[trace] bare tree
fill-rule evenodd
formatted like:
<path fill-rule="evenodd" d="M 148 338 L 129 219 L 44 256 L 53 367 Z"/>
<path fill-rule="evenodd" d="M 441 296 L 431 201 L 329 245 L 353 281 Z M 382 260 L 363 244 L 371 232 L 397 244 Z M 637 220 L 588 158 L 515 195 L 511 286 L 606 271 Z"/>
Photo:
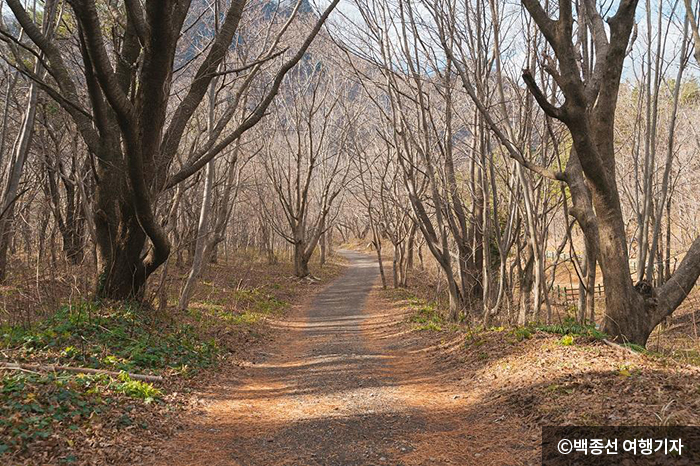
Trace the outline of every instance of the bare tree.
<path fill-rule="evenodd" d="M 356 115 L 341 104 L 341 99 L 346 99 L 349 88 L 346 82 L 319 55 L 312 53 L 307 63 L 300 67 L 297 73 L 289 77 L 289 92 L 275 104 L 275 119 L 270 122 L 274 126 L 266 128 L 266 139 L 262 162 L 267 179 L 284 214 L 284 225 L 276 224 L 276 231 L 293 246 L 295 276 L 302 278 L 310 275 L 308 263 L 322 236 L 332 225 L 331 221 L 337 209 L 335 203 L 342 192 L 348 176 L 347 148 Z"/>
<path fill-rule="evenodd" d="M 696 239 L 678 269 L 666 284 L 655 290 L 635 286 L 630 278 L 628 252 L 625 226 L 615 172 L 614 124 L 621 76 L 634 24 L 634 16 L 637 0 L 621 0 L 615 14 L 608 20 L 609 36 L 600 13 L 592 1 L 586 1 L 587 26 L 593 39 L 594 67 L 588 80 L 582 77 L 575 50 L 572 5 L 569 0 L 558 1 L 558 19 L 554 21 L 536 0 L 523 0 L 523 4 L 552 48 L 559 66 L 548 64 L 544 68 L 556 80 L 565 101 L 560 105 L 551 102 L 534 81 L 531 70 L 524 70 L 523 78 L 540 106 L 549 116 L 563 122 L 570 131 L 575 152 L 571 155 L 580 163 L 581 171 L 566 171 L 563 177 L 569 185 L 585 182 L 590 188 L 595 214 L 589 219 L 593 226 L 585 233 L 592 235 L 597 246 L 606 294 L 606 314 L 603 328 L 606 332 L 623 341 L 645 344 L 652 330 L 678 307 L 690 291 L 700 274 L 700 237 Z"/>
<path fill-rule="evenodd" d="M 157 218 L 156 207 L 159 194 L 195 174 L 261 119 L 279 91 L 283 78 L 301 59 L 339 0 L 334 0 L 319 17 L 296 51 L 282 58 L 286 49 L 282 45 L 290 25 L 297 16 L 301 0 L 285 21 L 269 23 L 271 41 L 260 54 L 238 68 L 221 70 L 220 66 L 236 35 L 243 17 L 254 14 L 245 0 L 230 2 L 219 29 L 202 54 L 178 67 L 176 63 L 178 49 L 186 35 L 180 32 L 191 27 L 185 21 L 197 21 L 197 17 L 190 14 L 190 1 L 134 2 L 110 3 L 99 9 L 96 0 L 74 0 L 69 2 L 78 28 L 74 32 L 82 57 L 82 70 L 70 67 L 58 42 L 36 25 L 19 0 L 8 0 L 8 5 L 29 38 L 43 57 L 52 81 L 17 63 L 18 69 L 33 80 L 70 114 L 89 149 L 96 159 L 95 220 L 99 265 L 98 295 L 118 299 L 141 297 L 148 278 L 170 255 L 170 242 Z M 249 73 L 238 90 L 242 96 L 262 69 L 279 60 L 283 61 L 270 76 L 259 99 L 241 122 L 229 125 L 241 99 L 232 100 L 209 137 L 192 153 L 177 172 L 171 171 L 186 128 L 204 98 L 212 80 L 223 73 Z M 104 33 L 108 28 L 117 39 L 115 48 Z M 86 82 L 88 99 L 82 99 L 79 85 Z M 192 78 L 187 85 L 175 81 L 189 74 Z M 180 99 L 173 98 L 174 83 L 179 91 Z M 187 72 L 196 65 L 196 73 Z M 123 22 L 111 21 L 118 16 Z M 4 37 L 13 37 L 5 30 Z"/>
<path fill-rule="evenodd" d="M 11 164 L 0 202 L 0 281 L 6 279 L 9 244 L 12 238 L 12 225 L 14 214 L 15 204 L 20 194 L 20 182 L 30 150 L 34 134 L 34 127 L 37 113 L 39 98 L 39 87 L 35 82 L 30 82 L 27 94 L 27 100 L 24 112 L 21 118 L 21 126 L 13 147 Z M 40 34 L 50 39 L 54 34 L 56 9 L 57 5 L 55 1 L 48 1 L 45 5 Z M 41 79 L 45 79 L 46 71 L 40 57 L 34 57 L 31 72 Z M 11 48 L 15 61 L 23 62 L 22 54 L 16 44 L 12 44 Z M 34 1 L 32 13 L 36 20 L 38 14 L 37 5 Z M 38 31 L 36 25 L 32 21 L 31 26 Z"/>

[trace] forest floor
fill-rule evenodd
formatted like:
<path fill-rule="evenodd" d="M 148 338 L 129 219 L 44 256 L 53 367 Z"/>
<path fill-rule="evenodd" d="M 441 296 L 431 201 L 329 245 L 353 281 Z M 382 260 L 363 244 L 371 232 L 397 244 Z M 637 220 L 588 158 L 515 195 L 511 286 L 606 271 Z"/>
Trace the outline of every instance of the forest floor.
<path fill-rule="evenodd" d="M 0 289 L 0 361 L 34 365 L 55 365 L 161 376 L 163 381 L 145 382 L 124 375 L 86 374 L 26 368 L 20 371 L 0 369 L 0 465 L 55 465 L 152 464 L 157 451 L 154 447 L 173 435 L 200 402 L 199 391 L 218 377 L 219 372 L 244 363 L 255 349 L 269 345 L 275 333 L 268 322 L 281 319 L 297 304 L 311 297 L 340 273 L 342 266 L 336 259 L 322 268 L 316 263 L 312 264 L 320 282 L 295 279 L 290 263 L 270 264 L 254 252 L 239 250 L 229 260 L 210 265 L 198 284 L 187 311 L 175 310 L 179 289 L 188 272 L 186 268 L 172 268 L 158 295 L 168 299 L 164 307 L 90 301 L 88 292 L 67 294 L 53 284 L 63 280 L 43 281 L 35 287 L 16 272 L 10 279 L 10 284 Z M 41 301 L 31 294 L 36 287 L 44 292 Z"/>
<path fill-rule="evenodd" d="M 344 275 L 278 325 L 278 338 L 268 347 L 255 353 L 247 364 L 226 371 L 200 395 L 204 405 L 185 428 L 159 450 L 159 465 L 179 466 L 190 465 L 358 465 L 494 465 L 539 464 L 540 425 L 700 425 L 700 370 L 695 366 L 651 354 L 640 354 L 607 346 L 593 330 L 569 325 L 479 329 L 447 324 L 431 306 L 405 291 L 380 289 L 373 257 L 354 252 L 345 252 L 351 263 Z"/>
<path fill-rule="evenodd" d="M 287 264 L 268 266 L 243 257 L 237 266 L 214 266 L 204 279 L 187 314 L 176 316 L 194 327 L 197 339 L 173 346 L 181 335 L 168 327 L 158 328 L 169 339 L 153 341 L 153 331 L 142 349 L 140 329 L 130 328 L 124 339 L 99 340 L 92 346 L 64 341 L 75 328 L 33 328 L 18 335 L 5 335 L 4 358 L 32 361 L 42 358 L 57 362 L 126 368 L 165 376 L 168 383 L 155 383 L 156 394 L 128 381 L 82 378 L 37 381 L 34 374 L 4 374 L 0 407 L 12 416 L 0 420 L 0 435 L 14 429 L 42 428 L 45 438 L 24 438 L 22 448 L 10 445 L 2 464 L 117 464 L 271 466 L 539 465 L 540 426 L 547 425 L 700 425 L 700 368 L 686 350 L 680 359 L 667 352 L 620 349 L 605 344 L 599 331 L 570 322 L 513 328 L 450 324 L 421 289 L 425 281 L 414 277 L 415 286 L 407 290 L 382 289 L 374 256 L 343 250 L 347 265 L 324 267 L 322 283 L 313 285 L 290 278 Z M 663 347 L 679 339 L 690 348 L 695 325 L 695 298 L 655 339 Z M 89 325 L 119 330 L 122 320 L 108 320 L 103 311 Z M 92 338 L 82 314 L 69 314 L 81 338 Z M 208 370 L 209 345 L 227 354 Z M 67 392 L 70 411 L 53 410 Z M 92 404 L 113 399 L 96 411 Z M 193 367 L 184 375 L 183 361 Z M 47 414 L 53 416 L 53 423 L 46 427 Z"/>

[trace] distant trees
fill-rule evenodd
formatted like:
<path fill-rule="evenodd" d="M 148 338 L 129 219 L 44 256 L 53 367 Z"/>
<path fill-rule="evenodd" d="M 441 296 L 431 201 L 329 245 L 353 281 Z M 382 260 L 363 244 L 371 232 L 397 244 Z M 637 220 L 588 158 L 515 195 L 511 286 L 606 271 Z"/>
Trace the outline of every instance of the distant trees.
<path fill-rule="evenodd" d="M 12 148 L 11 159 L 6 183 L 0 199 L 0 281 L 4 281 L 7 272 L 8 250 L 12 237 L 12 224 L 14 219 L 16 202 L 21 195 L 20 188 L 20 182 L 27 161 L 34 136 L 37 113 L 39 105 L 39 85 L 34 82 L 29 82 L 24 110 L 21 116 L 21 124 Z M 46 71 L 42 62 L 37 56 L 29 58 L 18 44 L 12 43 L 9 48 L 14 59 L 23 63 L 28 70 L 40 80 L 46 78 Z M 48 0 L 46 4 L 40 21 L 41 27 L 40 33 L 49 40 L 54 36 L 56 11 L 57 5 L 55 1 Z M 32 14 L 37 19 L 40 15 L 40 11 L 33 10 Z M 39 31 L 38 27 L 32 23 L 35 29 Z M 7 94 L 6 99 L 11 98 Z M 29 64 L 23 60 L 27 60 Z"/>
<path fill-rule="evenodd" d="M 341 195 L 345 190 L 349 174 L 348 148 L 358 114 L 351 105 L 349 95 L 352 91 L 352 86 L 323 54 L 312 51 L 296 71 L 287 75 L 285 91 L 274 104 L 273 116 L 260 129 L 265 132 L 260 136 L 264 147 L 259 158 L 266 180 L 257 180 L 261 187 L 261 204 L 268 213 L 272 211 L 271 202 L 278 203 L 283 216 L 268 215 L 268 219 L 277 233 L 293 246 L 295 276 L 302 278 L 309 276 L 309 261 L 324 234 L 333 227 Z M 272 200 L 267 197 L 273 192 Z"/>
<path fill-rule="evenodd" d="M 356 28 L 346 47 L 353 56 L 360 56 L 375 66 L 374 72 L 359 72 L 382 120 L 393 128 L 385 137 L 387 150 L 402 168 L 415 220 L 449 285 L 450 307 L 453 318 L 477 305 L 485 321 L 515 303 L 513 292 L 519 291 L 518 322 L 542 318 L 540 307 L 548 309 L 545 319 L 553 318 L 549 295 L 563 249 L 568 245 L 580 285 L 579 320 L 593 319 L 596 270 L 600 265 L 606 294 L 604 330 L 619 340 L 645 344 L 652 330 L 684 300 L 700 275 L 699 239 L 694 239 L 674 273 L 670 267 L 671 229 L 670 198 L 680 84 L 672 94 L 664 164 L 660 164 L 656 155 L 660 141 L 658 100 L 665 77 L 663 69 L 669 28 L 679 26 L 673 9 L 667 21 L 663 4 L 646 12 L 647 42 L 643 51 L 645 93 L 639 97 L 646 106 L 643 126 L 636 124 L 644 155 L 634 167 L 639 187 L 636 236 L 637 264 L 634 282 L 630 269 L 627 220 L 620 192 L 616 166 L 622 156 L 616 143 L 615 122 L 625 60 L 634 48 L 636 0 L 621 1 L 606 24 L 593 1 L 562 0 L 547 6 L 535 0 L 522 0 L 529 21 L 519 23 L 513 7 L 486 0 L 420 2 L 420 6 L 387 0 L 357 0 L 366 28 Z M 682 80 L 687 57 L 686 36 L 677 40 L 677 82 Z M 547 250 L 554 219 L 563 221 L 553 255 L 555 262 L 549 265 Z M 583 255 L 576 254 L 576 234 L 583 235 Z M 513 54 L 514 37 L 520 37 L 524 47 Z M 665 263 L 665 272 L 656 274 L 655 262 Z"/>
<path fill-rule="evenodd" d="M 373 101 L 382 121 L 383 151 L 391 156 L 402 173 L 398 181 L 406 187 L 414 226 L 419 229 L 448 284 L 451 316 L 456 319 L 465 314 L 476 314 L 486 319 L 496 314 L 506 300 L 511 308 L 514 284 L 520 283 L 522 322 L 531 318 L 531 296 L 534 303 L 534 315 L 539 315 L 540 309 L 546 302 L 546 290 L 543 273 L 544 251 L 542 236 L 548 231 L 539 212 L 547 207 L 550 198 L 537 197 L 530 181 L 510 162 L 502 163 L 503 152 L 498 153 L 487 123 L 489 113 L 483 113 L 470 103 L 462 88 L 463 82 L 474 83 L 481 100 L 494 94 L 489 88 L 494 78 L 491 65 L 498 55 L 481 40 L 497 32 L 497 21 L 478 12 L 470 23 L 458 23 L 448 10 L 438 11 L 447 2 L 424 3 L 420 7 L 408 4 L 382 1 L 363 1 L 357 3 L 370 27 L 357 33 L 357 39 L 348 45 L 352 52 L 376 66 L 374 74 L 357 70 L 366 83 L 367 94 Z M 462 47 L 454 53 L 469 57 L 468 66 L 461 69 L 453 57 L 443 58 L 439 37 L 430 35 L 440 29 L 424 22 L 433 18 L 438 25 L 444 14 L 449 16 L 452 47 Z M 522 271 L 520 277 L 513 277 L 507 266 L 512 249 L 522 241 L 525 254 L 518 254 L 517 262 Z M 522 144 L 533 139 L 533 131 L 522 131 Z M 520 113 L 525 128 L 529 110 Z M 482 1 L 475 11 L 483 11 L 484 5 Z"/>

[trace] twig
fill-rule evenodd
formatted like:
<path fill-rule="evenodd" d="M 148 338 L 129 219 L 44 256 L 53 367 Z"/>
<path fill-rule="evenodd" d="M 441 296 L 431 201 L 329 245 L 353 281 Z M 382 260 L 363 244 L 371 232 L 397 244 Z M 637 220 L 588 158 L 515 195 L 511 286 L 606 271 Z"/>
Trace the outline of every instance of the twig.
<path fill-rule="evenodd" d="M 0 362 L 0 369 L 11 370 L 55 372 L 60 371 L 80 373 L 91 374 L 103 374 L 117 377 L 121 374 L 119 372 L 97 369 L 65 366 L 24 364 L 14 363 Z M 132 379 L 151 382 L 162 382 L 164 379 L 160 376 L 126 373 Z"/>
<path fill-rule="evenodd" d="M 601 340 L 609 346 L 620 351 L 627 352 L 635 356 L 639 357 L 642 355 L 641 354 L 631 349 L 613 342 L 609 340 L 605 339 Z"/>

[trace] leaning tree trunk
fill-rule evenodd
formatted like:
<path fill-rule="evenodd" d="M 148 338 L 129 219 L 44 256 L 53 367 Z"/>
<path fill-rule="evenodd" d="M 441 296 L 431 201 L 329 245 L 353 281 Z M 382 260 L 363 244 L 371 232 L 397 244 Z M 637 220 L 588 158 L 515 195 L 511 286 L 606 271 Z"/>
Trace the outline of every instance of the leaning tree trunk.
<path fill-rule="evenodd" d="M 32 82 L 29 87 L 27 106 L 22 120 L 22 124 L 15 143 L 8 181 L 0 206 L 0 283 L 6 279 L 9 245 L 12 239 L 12 226 L 14 214 L 14 205 L 19 193 L 20 181 L 29 152 L 33 136 L 38 98 L 38 86 Z M 35 69 L 39 71 L 40 64 Z"/>
<path fill-rule="evenodd" d="M 372 244 L 374 245 L 377 257 L 377 260 L 383 289 L 387 289 L 387 284 L 386 277 L 383 264 L 382 249 L 382 240 L 380 235 L 377 231 L 374 225 L 370 205 L 369 211 L 369 215 L 371 228 L 373 236 Z"/>
<path fill-rule="evenodd" d="M 213 186 L 215 179 L 215 161 L 211 160 L 206 166 L 205 182 L 195 247 L 193 262 L 187 279 L 183 287 L 179 300 L 178 309 L 183 310 L 187 309 L 191 296 L 204 264 L 205 249 L 208 243 L 210 231 L 210 221 L 212 206 L 212 196 Z M 211 136 L 214 129 L 215 123 L 215 104 L 217 79 L 213 79 L 209 88 L 208 130 Z"/>
<path fill-rule="evenodd" d="M 213 160 L 207 164 L 204 190 L 196 241 L 194 257 L 190 272 L 181 292 L 178 307 L 181 311 L 187 309 L 191 296 L 204 264 L 204 253 L 205 247 L 208 241 L 209 231 L 211 204 L 212 190 L 215 173 Z"/>

